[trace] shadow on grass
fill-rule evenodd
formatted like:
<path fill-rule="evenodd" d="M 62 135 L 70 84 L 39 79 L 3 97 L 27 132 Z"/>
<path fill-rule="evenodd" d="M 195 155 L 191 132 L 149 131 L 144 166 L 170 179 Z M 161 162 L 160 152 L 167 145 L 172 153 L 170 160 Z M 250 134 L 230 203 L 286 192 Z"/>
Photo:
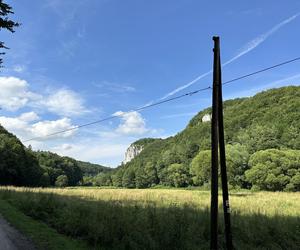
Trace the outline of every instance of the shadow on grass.
<path fill-rule="evenodd" d="M 109 201 L 87 200 L 77 197 L 45 193 L 21 192 L 0 190 L 0 198 L 4 199 L 27 215 L 44 222 L 61 233 L 78 239 L 82 239 L 88 242 L 92 249 L 167 249 L 209 249 L 209 208 L 200 209 L 187 205 L 180 205 L 160 206 L 155 203 L 145 203 L 129 200 Z M 271 217 L 258 214 L 244 215 L 235 212 L 232 216 L 232 227 L 234 244 L 236 249 L 298 249 L 300 242 L 300 222 L 299 217 L 285 216 L 277 216 Z M 219 230 L 220 244 L 220 249 L 224 248 L 222 219 L 220 215 L 220 226 Z"/>
<path fill-rule="evenodd" d="M 252 196 L 255 194 L 251 193 L 230 193 L 230 196 L 243 197 Z"/>

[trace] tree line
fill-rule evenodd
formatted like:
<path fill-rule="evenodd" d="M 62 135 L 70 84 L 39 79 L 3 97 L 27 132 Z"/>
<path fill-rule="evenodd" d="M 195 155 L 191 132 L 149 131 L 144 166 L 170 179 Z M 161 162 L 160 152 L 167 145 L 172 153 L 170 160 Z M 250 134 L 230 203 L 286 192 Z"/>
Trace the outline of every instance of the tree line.
<path fill-rule="evenodd" d="M 94 164 L 78 161 L 69 157 L 62 157 L 54 153 L 39 151 L 35 152 L 28 148 L 24 147 L 17 137 L 10 133 L 0 126 L 0 185 L 32 186 L 70 186 L 81 185 L 110 186 L 130 188 L 147 188 L 159 185 L 176 187 L 199 186 L 210 187 L 210 122 L 202 121 L 203 116 L 211 112 L 210 107 L 200 112 L 192 119 L 184 130 L 176 135 L 165 139 L 142 139 L 133 144 L 143 148 L 142 152 L 131 161 L 114 169 L 107 168 Z M 224 119 L 227 163 L 229 186 L 235 188 L 244 188 L 256 190 L 287 191 L 300 191 L 300 87 L 291 86 L 261 92 L 253 97 L 230 100 L 224 102 Z"/>
<path fill-rule="evenodd" d="M 245 188 L 257 190 L 288 191 L 300 191 L 300 87 L 291 86 L 270 90 L 259 93 L 253 97 L 230 100 L 224 102 L 224 118 L 226 150 L 229 185 L 235 188 Z M 103 173 L 90 179 L 89 183 L 100 186 L 111 185 L 118 187 L 135 188 L 146 188 L 159 185 L 179 187 L 196 186 L 210 186 L 210 122 L 202 122 L 203 116 L 211 112 L 210 108 L 202 111 L 192 119 L 186 128 L 175 136 L 162 140 L 156 140 L 149 144 L 146 144 L 142 152 L 130 162 L 109 173 Z"/>
<path fill-rule="evenodd" d="M 110 169 L 100 165 L 79 161 L 69 157 L 63 157 L 51 152 L 41 151 L 33 151 L 30 147 L 26 148 L 17 137 L 7 131 L 0 125 L 0 185 L 32 186 L 40 186 L 44 187 L 53 186 L 57 186 L 61 187 L 68 186 L 74 186 L 82 184 L 83 176 L 96 175 L 104 171 L 109 171 Z"/>

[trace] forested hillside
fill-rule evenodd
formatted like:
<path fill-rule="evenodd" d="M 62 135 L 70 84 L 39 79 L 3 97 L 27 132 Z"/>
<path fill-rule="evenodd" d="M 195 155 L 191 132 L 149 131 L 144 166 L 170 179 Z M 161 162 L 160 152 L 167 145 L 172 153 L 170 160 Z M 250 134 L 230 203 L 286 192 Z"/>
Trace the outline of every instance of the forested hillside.
<path fill-rule="evenodd" d="M 300 190 L 300 87 L 290 86 L 261 92 L 252 97 L 224 101 L 224 119 L 227 161 L 229 180 L 230 185 L 235 187 L 272 190 Z M 192 185 L 208 185 L 210 177 L 210 122 L 202 121 L 203 116 L 211 113 L 211 109 L 207 108 L 199 113 L 192 119 L 184 130 L 175 136 L 162 140 L 156 140 L 146 145 L 143 151 L 130 162 L 119 167 L 116 171 L 101 175 L 101 180 L 98 179 L 98 185 L 113 185 L 119 187 L 133 187 L 144 188 L 153 186 L 158 184 L 163 185 L 181 187 Z"/>
<path fill-rule="evenodd" d="M 82 183 L 84 176 L 93 176 L 102 172 L 106 172 L 111 169 L 100 165 L 79 161 L 77 161 L 69 157 L 62 157 L 56 154 L 50 152 L 38 151 L 36 152 L 24 146 L 17 137 L 7 131 L 0 125 L 0 185 L 32 186 L 74 186 Z"/>
<path fill-rule="evenodd" d="M 0 184 L 5 185 L 30 186 L 62 186 L 87 185 L 110 186 L 133 188 L 145 188 L 158 185 L 181 187 L 192 186 L 208 186 L 210 178 L 210 121 L 202 118 L 209 117 L 211 110 L 207 108 L 196 115 L 183 131 L 172 137 L 165 139 L 143 139 L 131 144 L 135 146 L 143 146 L 143 150 L 131 161 L 113 170 L 96 164 L 78 161 L 69 157 L 62 157 L 54 153 L 41 151 L 35 152 L 28 148 L 24 147 L 17 137 L 10 133 L 0 126 Z M 280 190 L 295 191 L 300 190 L 300 87 L 290 86 L 259 93 L 253 97 L 230 100 L 224 102 L 224 119 L 229 186 L 237 188 L 247 188 L 267 190 Z"/>
<path fill-rule="evenodd" d="M 17 137 L 12 134 L 8 132 L 0 125 L 0 184 L 3 185 L 31 186 L 39 186 L 40 182 L 43 172 L 42 168 L 40 167 L 36 158 L 32 152 L 24 147 Z"/>

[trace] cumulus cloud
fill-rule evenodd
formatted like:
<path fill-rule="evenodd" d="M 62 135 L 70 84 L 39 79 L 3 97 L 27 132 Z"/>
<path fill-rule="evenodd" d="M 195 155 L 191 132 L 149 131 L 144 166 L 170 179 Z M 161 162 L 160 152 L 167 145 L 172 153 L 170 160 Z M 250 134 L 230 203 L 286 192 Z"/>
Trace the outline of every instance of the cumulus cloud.
<path fill-rule="evenodd" d="M 42 137 L 46 135 L 74 127 L 69 118 L 64 118 L 52 121 L 44 121 L 40 119 L 36 113 L 32 112 L 24 113 L 16 117 L 0 117 L 0 123 L 10 131 L 17 135 L 23 141 L 26 146 L 31 145 L 34 150 L 49 150 L 58 154 L 72 157 L 81 160 L 100 163 L 100 164 L 107 165 L 114 167 L 121 163 L 124 158 L 124 153 L 129 145 L 138 138 L 144 137 L 146 133 L 156 135 L 161 132 L 147 128 L 146 123 L 141 114 L 134 112 L 127 113 L 120 111 L 114 114 L 121 117 L 120 125 L 115 129 L 104 127 L 100 129 L 96 126 L 81 130 L 83 131 L 75 137 L 71 137 L 76 131 L 76 129 L 63 134 L 59 134 L 49 137 Z M 37 138 L 30 141 L 25 141 L 32 138 Z M 50 140 L 54 138 L 58 140 Z"/>
<path fill-rule="evenodd" d="M 16 77 L 0 77 L 0 108 L 10 111 L 16 111 L 26 106 L 34 108 L 37 110 L 41 109 L 46 110 L 53 113 L 61 116 L 65 116 L 70 117 L 83 115 L 89 112 L 84 105 L 84 101 L 82 97 L 77 93 L 69 89 L 60 89 L 54 92 L 50 93 L 39 94 L 29 91 L 29 85 L 27 81 Z"/>
<path fill-rule="evenodd" d="M 141 115 L 141 114 L 135 111 L 129 112 L 125 112 L 119 111 L 113 114 L 116 116 L 120 116 L 122 121 L 121 122 L 121 123 L 116 130 L 116 132 L 125 135 L 140 135 L 144 134 L 150 130 L 146 128 L 146 124 L 145 120 Z"/>
<path fill-rule="evenodd" d="M 78 116 L 84 114 L 88 112 L 86 108 L 84 106 L 84 102 L 80 95 L 73 91 L 68 89 L 61 89 L 50 95 L 43 100 L 42 100 L 40 104 L 51 112 L 64 116 Z"/>
<path fill-rule="evenodd" d="M 40 142 L 36 142 L 32 145 L 34 149 L 41 149 L 41 148 L 55 152 L 60 155 L 64 155 L 68 156 L 85 161 L 95 162 L 101 164 L 108 166 L 115 167 L 123 161 L 126 150 L 131 144 L 139 138 L 142 138 L 146 135 L 129 136 L 126 134 L 119 134 L 115 132 L 113 133 L 118 136 L 113 136 L 105 134 L 99 134 L 98 128 L 94 128 L 94 131 L 89 132 L 95 132 L 95 134 L 82 133 L 70 140 L 63 139 L 59 141 L 53 141 L 53 143 L 36 144 Z M 148 129 L 149 133 L 153 133 L 154 130 Z M 155 131 L 156 136 L 161 131 Z M 160 135 L 164 138 L 167 136 Z"/>
<path fill-rule="evenodd" d="M 35 112 L 31 111 L 32 112 L 27 112 L 20 115 L 19 118 L 21 120 L 25 122 L 29 122 L 38 120 L 40 119 L 38 115 Z"/>
<path fill-rule="evenodd" d="M 35 137 L 42 137 L 40 138 L 36 138 L 40 140 L 45 140 L 47 135 L 51 134 L 74 127 L 74 128 L 76 127 L 71 124 L 71 120 L 68 118 L 63 118 L 56 120 L 50 121 L 44 120 L 46 121 L 40 121 L 36 123 L 32 124 L 30 130 L 34 138 Z M 75 130 L 76 129 L 62 133 L 54 135 L 56 136 L 51 136 L 51 138 L 62 138 L 69 137 L 74 134 Z"/>
<path fill-rule="evenodd" d="M 16 77 L 0 77 L 0 107 L 7 110 L 11 111 L 15 111 L 23 107 L 29 103 L 30 101 L 39 99 L 39 95 L 38 95 L 28 90 L 28 85 L 27 81 L 21 79 Z"/>
<path fill-rule="evenodd" d="M 48 137 L 44 137 L 50 134 L 55 133 L 59 131 L 68 129 L 74 127 L 71 122 L 70 118 L 64 118 L 56 120 L 51 121 L 47 120 L 41 121 L 36 121 L 40 119 L 36 113 L 32 112 L 27 112 L 29 113 L 24 113 L 17 117 L 10 117 L 0 116 L 0 124 L 6 128 L 9 131 L 15 134 L 22 139 L 37 138 L 34 140 L 41 140 L 57 138 L 64 138 L 72 136 L 75 132 L 75 130 L 68 131 L 64 133 L 58 134 L 54 136 Z"/>
<path fill-rule="evenodd" d="M 88 141 L 84 140 L 80 140 L 78 143 L 68 144 L 64 144 L 57 146 L 49 147 L 51 148 L 47 149 L 60 155 L 64 155 L 85 161 L 93 162 L 97 162 L 104 165 L 114 167 L 118 165 L 124 158 L 124 154 L 128 146 L 128 143 L 116 142 L 101 142 L 97 139 L 90 138 Z"/>

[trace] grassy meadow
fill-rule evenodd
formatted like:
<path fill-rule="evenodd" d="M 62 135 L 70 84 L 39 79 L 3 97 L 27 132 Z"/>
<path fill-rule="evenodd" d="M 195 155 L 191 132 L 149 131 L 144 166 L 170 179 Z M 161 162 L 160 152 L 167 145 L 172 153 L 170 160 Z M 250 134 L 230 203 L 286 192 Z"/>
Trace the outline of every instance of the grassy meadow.
<path fill-rule="evenodd" d="M 89 188 L 67 188 L 63 189 L 51 188 L 30 188 L 0 187 L 0 199 L 6 202 L 26 215 L 49 226 L 62 234 L 88 243 L 87 249 L 208 249 L 210 232 L 209 226 L 210 191 L 171 189 L 111 189 Z M 230 197 L 232 212 L 232 228 L 234 245 L 236 249 L 299 249 L 300 243 L 300 193 L 235 191 L 231 193 Z M 220 248 L 224 247 L 224 239 L 221 196 L 219 196 L 220 208 L 219 224 Z M 85 249 L 82 245 L 81 249 Z"/>

